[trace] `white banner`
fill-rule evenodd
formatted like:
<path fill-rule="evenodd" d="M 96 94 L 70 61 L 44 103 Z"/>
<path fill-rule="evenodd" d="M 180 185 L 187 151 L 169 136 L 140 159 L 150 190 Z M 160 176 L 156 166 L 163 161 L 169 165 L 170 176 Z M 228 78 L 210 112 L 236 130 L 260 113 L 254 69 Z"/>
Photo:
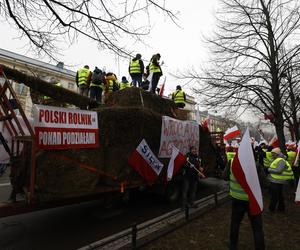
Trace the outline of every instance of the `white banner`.
<path fill-rule="evenodd" d="M 172 118 L 167 116 L 163 116 L 162 119 L 161 136 L 159 154 L 158 156 L 161 158 L 170 158 L 172 153 L 172 145 L 179 149 L 182 154 L 186 154 L 189 150 L 190 146 L 195 146 L 198 151 L 199 143 L 199 126 L 196 122 L 192 121 L 183 121 Z"/>
<path fill-rule="evenodd" d="M 58 107 L 38 105 L 35 105 L 34 114 L 34 123 L 36 138 L 36 142 L 39 148 L 48 149 L 84 148 L 93 148 L 98 147 L 98 121 L 97 112 L 88 111 L 76 109 L 70 109 Z"/>
<path fill-rule="evenodd" d="M 146 139 L 143 139 L 136 149 L 137 151 L 143 158 L 151 167 L 156 173 L 158 175 L 159 175 L 163 167 L 163 165 L 157 158 L 153 153 L 152 151 L 145 140 Z"/>

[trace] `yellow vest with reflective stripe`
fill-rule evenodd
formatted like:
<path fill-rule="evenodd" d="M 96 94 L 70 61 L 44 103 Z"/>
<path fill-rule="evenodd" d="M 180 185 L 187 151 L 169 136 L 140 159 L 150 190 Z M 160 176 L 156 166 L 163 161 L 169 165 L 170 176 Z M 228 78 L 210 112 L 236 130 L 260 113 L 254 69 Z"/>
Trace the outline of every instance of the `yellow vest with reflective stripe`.
<path fill-rule="evenodd" d="M 130 63 L 130 71 L 129 69 L 130 74 L 133 73 L 142 73 L 141 70 L 139 60 L 132 60 Z"/>
<path fill-rule="evenodd" d="M 120 90 L 130 87 L 131 87 L 129 82 L 123 83 L 122 81 L 120 84 Z"/>
<path fill-rule="evenodd" d="M 235 152 L 226 152 L 227 160 L 227 162 L 232 161 L 234 158 L 236 154 Z"/>
<path fill-rule="evenodd" d="M 90 73 L 90 70 L 85 68 L 81 68 L 83 69 L 79 69 L 78 72 L 78 85 L 87 85 L 87 80 Z"/>
<path fill-rule="evenodd" d="M 240 200 L 248 201 L 249 200 L 248 195 L 240 185 L 237 181 L 235 177 L 232 172 L 232 160 L 230 168 L 230 194 L 232 197 L 237 199 Z"/>
<path fill-rule="evenodd" d="M 112 80 L 108 80 L 108 92 L 113 92 L 114 81 Z"/>
<path fill-rule="evenodd" d="M 174 101 L 176 104 L 179 103 L 185 103 L 184 98 L 184 92 L 182 90 L 178 90 L 173 93 Z"/>
<path fill-rule="evenodd" d="M 291 166 L 291 167 L 294 166 L 294 162 L 296 158 L 296 153 L 293 151 L 289 151 L 288 153 L 287 151 L 288 159 L 287 160 Z"/>
<path fill-rule="evenodd" d="M 272 153 L 270 152 L 266 152 L 266 157 L 263 158 L 263 164 L 265 168 L 269 168 L 272 162 L 273 162 Z"/>
<path fill-rule="evenodd" d="M 292 169 L 289 163 L 282 158 L 276 158 L 272 163 L 270 167 L 272 169 L 276 169 L 278 164 L 283 159 L 288 167 L 288 169 L 285 169 L 282 173 L 278 174 L 272 173 L 270 175 L 273 179 L 282 180 L 290 180 L 294 179 L 294 175 L 293 174 Z"/>
<path fill-rule="evenodd" d="M 153 72 L 151 73 L 156 73 L 161 72 L 161 70 L 159 66 L 154 65 L 152 61 L 151 62 L 149 68 L 150 73 Z"/>

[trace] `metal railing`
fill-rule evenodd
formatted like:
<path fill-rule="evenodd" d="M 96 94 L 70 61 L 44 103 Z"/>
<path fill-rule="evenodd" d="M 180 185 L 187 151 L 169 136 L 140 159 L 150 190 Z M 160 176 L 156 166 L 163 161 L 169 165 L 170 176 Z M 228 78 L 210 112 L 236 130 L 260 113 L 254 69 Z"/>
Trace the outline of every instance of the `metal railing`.
<path fill-rule="evenodd" d="M 93 243 L 87 246 L 81 248 L 78 250 L 91 250 L 100 249 L 104 250 L 109 249 L 109 250 L 116 249 L 138 249 L 160 238 L 165 235 L 170 233 L 176 230 L 185 225 L 191 221 L 197 218 L 205 212 L 211 209 L 228 200 L 228 191 L 224 190 L 208 196 L 199 200 L 195 202 L 198 208 L 191 208 L 187 207 L 184 211 L 179 208 L 153 219 L 140 224 L 135 223 L 129 228 L 118 233 Z"/>

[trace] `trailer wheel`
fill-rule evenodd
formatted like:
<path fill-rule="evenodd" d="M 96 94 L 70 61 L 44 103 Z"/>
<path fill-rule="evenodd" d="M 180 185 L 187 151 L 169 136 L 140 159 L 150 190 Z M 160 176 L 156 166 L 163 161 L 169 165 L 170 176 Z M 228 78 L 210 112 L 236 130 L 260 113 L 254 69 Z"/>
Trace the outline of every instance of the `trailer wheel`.
<path fill-rule="evenodd" d="M 167 201 L 170 202 L 175 202 L 179 199 L 180 195 L 180 190 L 181 192 L 180 186 L 178 182 L 172 182 L 170 183 L 169 183 L 166 189 L 165 196 Z"/>

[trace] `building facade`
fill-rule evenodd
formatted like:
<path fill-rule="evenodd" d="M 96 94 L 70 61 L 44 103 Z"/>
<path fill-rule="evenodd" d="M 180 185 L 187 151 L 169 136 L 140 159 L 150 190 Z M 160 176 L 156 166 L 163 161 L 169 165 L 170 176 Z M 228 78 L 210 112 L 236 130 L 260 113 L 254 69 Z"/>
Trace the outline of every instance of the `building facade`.
<path fill-rule="evenodd" d="M 75 81 L 76 72 L 69 70 L 64 68 L 64 63 L 60 62 L 56 65 L 49 64 L 44 62 L 21 55 L 13 52 L 2 49 L 0 49 L 0 63 L 8 67 L 18 70 L 23 73 L 35 76 L 45 81 L 50 82 L 54 81 L 56 82 L 60 82 L 62 87 L 66 88 L 70 90 L 76 91 L 77 89 Z M 28 87 L 21 83 L 13 82 L 13 87 L 24 110 L 27 116 L 30 117 L 32 116 L 32 107 L 33 107 L 30 94 L 30 91 Z"/>

